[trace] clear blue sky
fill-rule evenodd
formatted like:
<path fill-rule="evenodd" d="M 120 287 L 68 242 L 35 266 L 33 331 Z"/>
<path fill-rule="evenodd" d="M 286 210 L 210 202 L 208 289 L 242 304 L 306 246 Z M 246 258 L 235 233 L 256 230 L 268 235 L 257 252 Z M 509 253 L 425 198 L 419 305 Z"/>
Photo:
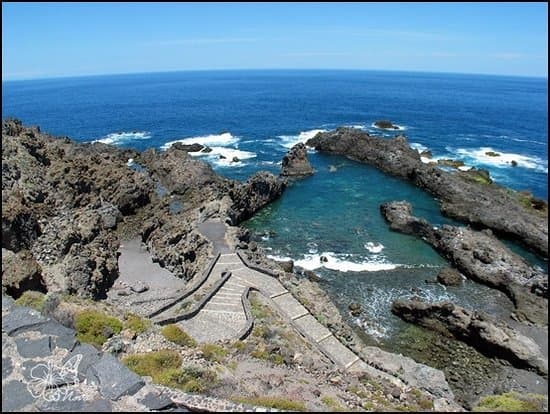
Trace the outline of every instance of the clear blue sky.
<path fill-rule="evenodd" d="M 548 77 L 548 7 L 546 3 L 345 3 L 88 3 L 2 3 L 2 80 L 99 74 L 208 69 L 269 68 L 327 68 L 400 70 L 517 75 Z"/>

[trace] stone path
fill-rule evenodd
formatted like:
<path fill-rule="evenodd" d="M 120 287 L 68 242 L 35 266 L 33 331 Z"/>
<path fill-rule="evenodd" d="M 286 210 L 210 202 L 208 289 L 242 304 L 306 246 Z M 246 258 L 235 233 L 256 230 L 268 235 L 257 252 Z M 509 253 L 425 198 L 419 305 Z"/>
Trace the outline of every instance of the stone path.
<path fill-rule="evenodd" d="M 66 327 L 30 308 L 17 306 L 10 297 L 2 296 L 2 412 L 13 411 L 111 412 L 116 411 L 130 412 L 147 411 L 207 411 L 264 412 L 277 410 L 234 403 L 226 400 L 187 393 L 150 383 L 150 379 L 140 377 L 128 369 L 113 355 L 101 352 L 91 345 L 79 343 L 75 336 L 75 331 Z"/>
<path fill-rule="evenodd" d="M 235 252 L 231 252 L 225 241 L 225 234 L 226 226 L 221 222 L 210 221 L 202 224 L 198 227 L 205 237 L 209 239 L 214 238 L 215 252 L 220 251 L 220 255 L 208 277 L 218 278 L 224 272 L 230 272 L 230 276 L 220 289 L 210 298 L 199 312 L 191 318 L 177 322 L 181 327 L 199 342 L 213 342 L 219 340 L 238 339 L 249 321 L 242 301 L 247 289 L 251 288 L 258 291 L 269 300 L 273 307 L 277 309 L 283 318 L 305 338 L 317 346 L 319 350 L 341 368 L 352 371 L 368 371 L 373 369 L 342 343 L 324 326 L 316 320 L 304 306 L 298 302 L 290 292 L 274 277 L 248 267 Z"/>

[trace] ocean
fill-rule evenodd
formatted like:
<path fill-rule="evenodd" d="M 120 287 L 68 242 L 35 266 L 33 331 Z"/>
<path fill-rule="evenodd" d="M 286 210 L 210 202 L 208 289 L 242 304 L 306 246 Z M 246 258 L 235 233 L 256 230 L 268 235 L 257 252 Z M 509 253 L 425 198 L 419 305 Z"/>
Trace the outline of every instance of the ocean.
<path fill-rule="evenodd" d="M 311 137 L 321 130 L 329 130 L 339 126 L 353 126 L 387 138 L 399 133 L 405 134 L 413 148 L 430 150 L 435 158 L 460 158 L 466 165 L 488 169 L 495 182 L 520 190 L 527 190 L 546 201 L 548 197 L 548 79 L 475 75 L 368 71 L 218 71 L 120 75 L 2 82 L 2 117 L 18 117 L 26 124 L 39 125 L 43 131 L 85 142 L 99 141 L 142 150 L 152 147 L 163 149 L 176 141 L 204 143 L 214 150 L 203 157 L 223 176 L 242 181 L 259 169 L 279 173 L 281 159 L 290 147 Z M 345 315 L 350 302 L 360 302 L 365 311 L 360 319 L 348 317 L 375 342 L 388 344 L 406 325 L 390 313 L 391 301 L 398 297 L 417 295 L 433 300 L 449 299 L 469 308 L 479 309 L 494 315 L 506 315 L 513 307 L 502 293 L 469 281 L 457 289 L 424 282 L 433 278 L 446 262 L 423 241 L 390 231 L 379 213 L 379 203 L 392 200 L 410 200 L 416 213 L 437 225 L 454 222 L 440 215 L 437 202 L 413 185 L 383 174 L 374 168 L 340 157 L 309 151 L 309 158 L 317 174 L 304 179 L 292 181 L 282 198 L 260 212 L 244 224 L 270 256 L 277 259 L 290 258 L 303 268 L 316 271 L 323 280 L 323 285 Z M 547 263 L 508 241 L 510 247 L 547 272 Z M 378 119 L 388 119 L 400 126 L 400 131 L 392 132 L 377 129 L 372 125 Z M 499 157 L 486 156 L 487 151 L 499 152 Z M 321 254 L 329 260 L 321 264 Z"/>

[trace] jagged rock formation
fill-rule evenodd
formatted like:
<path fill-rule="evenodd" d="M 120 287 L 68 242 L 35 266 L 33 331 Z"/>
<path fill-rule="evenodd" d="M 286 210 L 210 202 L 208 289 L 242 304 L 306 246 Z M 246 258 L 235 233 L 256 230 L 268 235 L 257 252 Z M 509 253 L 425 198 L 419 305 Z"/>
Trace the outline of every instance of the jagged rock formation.
<path fill-rule="evenodd" d="M 302 143 L 298 143 L 289 150 L 287 154 L 283 157 L 282 162 L 282 169 L 281 176 L 303 176 L 310 175 L 314 173 L 314 171 L 307 157 L 307 150 L 306 146 Z"/>
<path fill-rule="evenodd" d="M 181 277 L 188 279 L 204 267 L 211 249 L 207 242 L 194 230 L 202 211 L 213 203 L 218 203 L 218 208 L 210 213 L 225 216 L 233 225 L 251 217 L 256 211 L 281 195 L 285 183 L 270 173 L 258 173 L 244 184 L 218 176 L 208 164 L 190 157 L 187 151 L 195 148 L 176 145 L 164 152 L 151 149 L 141 153 L 100 143 L 78 144 L 66 138 L 56 138 L 41 132 L 39 128 L 24 127 L 19 120 L 5 120 L 2 131 L 2 288 L 17 297 L 25 290 L 58 291 L 92 297 L 102 297 L 118 276 L 117 252 L 119 244 L 118 226 L 137 214 L 142 236 L 155 259 Z M 131 168 L 127 163 L 130 158 L 134 160 Z M 173 203 L 179 203 L 177 208 L 173 208 Z"/>
<path fill-rule="evenodd" d="M 418 236 L 431 245 L 457 269 L 467 277 L 503 291 L 513 302 L 516 308 L 516 316 L 521 320 L 526 320 L 543 325 L 548 325 L 548 275 L 542 273 L 531 266 L 523 259 L 511 251 L 491 234 L 490 230 L 478 231 L 469 228 L 445 225 L 440 228 L 434 227 L 425 220 L 412 216 L 412 208 L 409 202 L 403 201 L 382 204 L 380 208 L 384 217 L 390 224 L 391 229 L 397 231 Z"/>
<path fill-rule="evenodd" d="M 286 181 L 281 180 L 269 173 L 265 172 L 257 172 L 242 185 L 233 187 L 229 194 L 233 202 L 228 211 L 228 217 L 231 225 L 236 225 L 249 218 L 257 211 L 279 197 L 282 193 L 286 186 Z"/>
<path fill-rule="evenodd" d="M 442 333 L 449 336 L 453 336 L 469 344 L 491 357 L 495 356 L 504 359 L 521 368 L 528 368 L 536 370 L 542 375 L 547 376 L 548 372 L 548 362 L 538 345 L 531 339 L 521 334 L 510 327 L 495 321 L 486 315 L 476 312 L 469 311 L 450 302 L 428 303 L 417 300 L 400 299 L 393 302 L 391 311 L 405 320 Z"/>
<path fill-rule="evenodd" d="M 513 238 L 544 257 L 548 256 L 548 212 L 546 203 L 527 205 L 521 193 L 507 189 L 492 183 L 488 176 L 481 170 L 458 171 L 448 172 L 436 167 L 422 163 L 419 152 L 409 147 L 405 136 L 398 136 L 392 139 L 374 137 L 363 131 L 352 128 L 339 128 L 333 131 L 318 134 L 305 143 L 319 151 L 343 155 L 356 160 L 370 164 L 389 174 L 405 179 L 436 196 L 441 202 L 441 210 L 443 214 L 476 226 L 489 228 L 501 235 Z"/>

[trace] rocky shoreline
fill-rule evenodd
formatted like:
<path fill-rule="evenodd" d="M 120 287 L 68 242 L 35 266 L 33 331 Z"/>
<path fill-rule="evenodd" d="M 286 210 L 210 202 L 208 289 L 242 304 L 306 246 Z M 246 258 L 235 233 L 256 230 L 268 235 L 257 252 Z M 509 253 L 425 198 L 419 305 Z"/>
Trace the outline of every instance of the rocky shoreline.
<path fill-rule="evenodd" d="M 442 372 L 402 355 L 393 354 L 365 344 L 344 319 L 312 274 L 306 277 L 295 274 L 291 263 L 280 264 L 268 259 L 239 224 L 283 194 L 287 181 L 266 172 L 256 173 L 243 183 L 221 177 L 206 163 L 192 158 L 187 152 L 198 148 L 175 145 L 162 153 L 152 148 L 141 153 L 99 143 L 79 144 L 43 133 L 36 127 L 26 127 L 16 120 L 5 120 L 2 129 L 2 292 L 18 299 L 27 291 L 43 292 L 54 302 L 48 315 L 71 327 L 76 311 L 93 303 L 125 319 L 130 309 L 124 307 L 124 301 L 105 300 L 119 277 L 119 260 L 121 243 L 140 241 L 154 262 L 184 283 L 192 284 L 205 269 L 214 254 L 216 242 L 208 239 L 200 230 L 201 224 L 215 220 L 226 224 L 228 229 L 223 243 L 242 252 L 253 265 L 266 268 L 327 328 L 344 344 L 370 366 L 368 376 L 346 378 L 323 357 L 313 364 L 303 363 L 302 342 L 294 340 L 289 343 L 294 355 L 281 355 L 284 365 L 270 368 L 289 391 L 296 388 L 286 383 L 291 372 L 305 368 L 311 375 L 303 379 L 304 395 L 311 395 L 310 410 L 337 406 L 311 391 L 322 385 L 328 392 L 346 396 L 335 398 L 341 408 L 371 409 L 421 408 L 438 411 L 453 411 L 462 409 L 455 403 L 452 390 Z M 547 280 L 506 253 L 504 261 L 513 267 L 515 274 L 490 282 L 502 289 L 515 301 L 517 318 L 539 323 L 547 309 Z M 391 141 L 391 146 L 375 141 L 376 155 L 359 151 L 359 158 L 377 164 L 384 171 L 410 179 L 410 172 L 419 166 L 415 181 L 427 180 L 431 173 L 449 182 L 467 192 L 471 183 L 468 179 L 442 178 L 422 164 L 402 138 Z M 155 351 L 167 345 L 159 338 L 159 328 L 154 325 L 142 335 L 114 334 L 104 346 L 105 351 L 126 356 L 132 350 Z M 545 220 L 539 208 L 534 211 L 526 210 L 518 213 L 519 229 L 506 222 L 502 226 L 507 234 L 518 234 L 526 244 L 544 253 L 540 245 L 548 234 L 543 231 L 527 235 Z M 298 145 L 291 150 L 283 163 L 283 176 L 296 177 L 313 173 L 305 147 Z M 252 334 L 251 343 L 278 353 L 285 348 L 281 339 L 293 336 L 280 326 L 276 347 L 261 324 Z M 231 356 L 222 370 L 233 364 L 259 368 L 255 358 L 240 354 L 227 344 L 222 344 Z M 473 202 L 464 200 L 463 210 L 480 223 L 490 223 L 485 209 L 472 210 Z M 427 225 L 413 224 L 414 232 L 430 240 L 442 237 Z M 205 363 L 201 352 L 177 348 L 195 362 Z M 241 374 L 253 391 L 258 377 L 245 370 Z M 489 191 L 503 203 L 515 199 L 498 189 Z M 134 286 L 119 290 L 123 295 L 144 292 L 148 287 Z M 213 389 L 216 397 L 228 397 L 228 386 Z M 452 211 L 457 205 L 455 196 L 448 196 L 444 203 Z M 352 140 L 364 139 L 344 129 L 337 133 Z M 240 380 L 227 372 L 226 381 L 236 387 Z M 315 137 L 319 149 L 325 148 L 322 134 Z M 503 255 L 502 250 L 488 250 L 487 256 Z M 267 316 L 264 322 L 270 327 L 277 317 Z M 403 161 L 410 164 L 399 172 L 396 165 Z M 374 395 L 377 402 L 372 406 L 364 403 Z M 470 277 L 479 272 L 473 263 Z M 505 213 L 499 208 L 495 223 Z M 264 390 L 275 387 L 269 382 Z M 495 201 L 488 195 L 487 203 Z"/>
<path fill-rule="evenodd" d="M 318 134 L 307 141 L 306 145 L 322 152 L 341 155 L 372 165 L 387 173 L 404 179 L 429 192 L 439 200 L 443 214 L 479 228 L 489 228 L 498 235 L 513 239 L 527 247 L 543 257 L 548 258 L 548 208 L 546 202 L 528 197 L 521 193 L 499 186 L 491 181 L 483 170 L 456 171 L 450 172 L 422 162 L 419 152 L 410 147 L 405 137 L 401 135 L 388 139 L 372 136 L 366 132 L 352 128 L 337 128 L 336 130 Z"/>

